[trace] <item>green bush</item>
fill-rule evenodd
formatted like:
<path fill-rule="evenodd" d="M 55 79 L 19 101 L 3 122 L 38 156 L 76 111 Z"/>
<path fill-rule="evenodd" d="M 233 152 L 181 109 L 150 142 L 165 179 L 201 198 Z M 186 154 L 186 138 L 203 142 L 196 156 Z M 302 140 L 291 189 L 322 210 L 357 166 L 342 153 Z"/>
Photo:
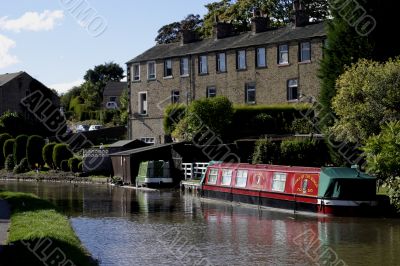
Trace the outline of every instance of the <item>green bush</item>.
<path fill-rule="evenodd" d="M 2 133 L 4 134 L 0 134 L 0 168 L 1 170 L 4 166 L 5 160 L 6 157 L 4 156 L 3 149 L 5 141 L 9 139 L 12 139 L 12 137 L 11 135 L 7 133 Z"/>
<path fill-rule="evenodd" d="M 14 167 L 15 167 L 14 158 L 13 154 L 11 153 L 12 154 L 8 154 L 5 161 L 5 169 L 10 172 L 13 171 Z"/>
<path fill-rule="evenodd" d="M 30 169 L 28 162 L 28 159 L 27 158 L 23 158 L 19 164 L 14 167 L 13 172 L 13 173 L 18 174 L 25 173 L 29 171 Z"/>
<path fill-rule="evenodd" d="M 171 104 L 166 107 L 166 108 L 164 112 L 163 125 L 165 133 L 165 134 L 170 135 L 175 129 L 180 120 L 184 117 L 186 112 L 187 106 L 183 104 Z"/>
<path fill-rule="evenodd" d="M 60 169 L 65 172 L 69 172 L 70 170 L 69 166 L 68 165 L 68 160 L 63 160 L 62 162 L 61 160 Z"/>
<path fill-rule="evenodd" d="M 302 134 L 309 134 L 314 132 L 314 127 L 311 120 L 307 118 L 297 118 L 295 119 L 294 119 L 291 126 L 291 130 L 293 133 Z"/>
<path fill-rule="evenodd" d="M 7 159 L 8 155 L 13 154 L 14 149 L 15 139 L 9 139 L 7 140 L 6 140 L 3 146 L 3 153 L 5 159 L 6 157 Z M 14 159 L 14 156 L 13 157 Z"/>
<path fill-rule="evenodd" d="M 55 165 L 57 168 L 61 168 L 61 162 L 65 160 L 68 162 L 69 159 L 73 157 L 73 155 L 69 148 L 70 147 L 66 144 L 58 144 L 54 146 L 53 155 L 53 161 Z"/>
<path fill-rule="evenodd" d="M 16 137 L 13 149 L 13 153 L 15 162 L 15 165 L 18 165 L 23 158 L 26 158 L 26 154 L 27 148 L 26 150 L 27 145 L 28 137 L 27 135 L 20 135 Z"/>
<path fill-rule="evenodd" d="M 74 157 L 75 158 L 70 158 L 68 161 L 68 166 L 70 170 L 71 171 L 75 173 L 79 172 L 79 166 L 80 160 L 78 158 Z"/>
<path fill-rule="evenodd" d="M 253 156 L 252 163 L 255 164 L 262 164 L 260 163 L 269 164 L 273 164 L 277 162 L 279 155 L 279 148 L 276 143 L 271 141 L 271 140 L 264 138 L 263 138 L 256 141 Z"/>
<path fill-rule="evenodd" d="M 52 169 L 55 169 L 56 167 L 53 161 L 53 154 L 54 146 L 58 143 L 49 143 L 45 145 L 42 150 L 42 157 L 44 161 L 45 165 L 46 163 L 48 167 Z"/>
<path fill-rule="evenodd" d="M 280 163 L 287 165 L 306 166 L 322 166 L 328 163 L 327 147 L 323 141 L 307 140 L 285 140 L 281 142 L 280 148 L 281 152 L 280 159 Z"/>
<path fill-rule="evenodd" d="M 83 162 L 81 162 L 83 161 L 79 162 L 78 167 L 78 172 L 83 172 Z"/>
<path fill-rule="evenodd" d="M 44 162 L 42 154 L 43 147 L 45 146 L 45 141 L 41 136 L 33 135 L 28 138 L 26 151 L 28 163 L 30 167 L 34 168 L 37 164 L 38 167 L 42 167 L 44 166 Z"/>

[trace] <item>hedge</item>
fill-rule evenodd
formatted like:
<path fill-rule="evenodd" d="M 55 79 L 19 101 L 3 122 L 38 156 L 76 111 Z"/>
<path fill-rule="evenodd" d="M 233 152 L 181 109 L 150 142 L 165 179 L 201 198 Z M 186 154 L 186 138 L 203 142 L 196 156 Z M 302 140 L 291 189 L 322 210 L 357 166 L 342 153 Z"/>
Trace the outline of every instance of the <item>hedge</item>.
<path fill-rule="evenodd" d="M 16 137 L 15 142 L 13 149 L 13 153 L 15 162 L 15 165 L 18 165 L 23 158 L 26 158 L 26 154 L 27 148 L 26 150 L 27 145 L 28 137 L 27 135 L 20 135 Z"/>
<path fill-rule="evenodd" d="M 42 150 L 42 157 L 44 161 L 44 162 L 49 168 L 54 169 L 56 168 L 54 163 L 53 160 L 53 154 L 54 146 L 58 144 L 56 143 L 49 143 L 45 145 Z"/>
<path fill-rule="evenodd" d="M 3 146 L 3 153 L 5 159 L 6 157 L 7 159 L 8 155 L 13 154 L 14 148 L 15 139 L 9 139 L 7 140 L 6 140 Z M 14 159 L 14 156 L 13 157 Z"/>
<path fill-rule="evenodd" d="M 55 165 L 57 168 L 61 168 L 61 162 L 65 160 L 67 161 L 69 159 L 73 157 L 73 155 L 69 148 L 70 147 L 66 144 L 58 144 L 54 146 L 53 155 L 53 161 Z"/>
<path fill-rule="evenodd" d="M 28 163 L 30 167 L 35 168 L 36 164 L 39 168 L 40 167 L 44 166 L 44 162 L 42 154 L 43 147 L 45 146 L 45 141 L 41 136 L 33 135 L 28 138 L 28 140 L 26 150 L 27 157 Z"/>
<path fill-rule="evenodd" d="M 69 172 L 70 170 L 69 166 L 68 165 L 68 160 L 65 160 L 61 161 L 60 165 L 60 169 L 65 172 Z"/>
<path fill-rule="evenodd" d="M 279 157 L 279 146 L 274 142 L 268 139 L 260 139 L 256 141 L 253 155 L 252 162 L 254 164 L 262 164 L 260 163 L 269 164 L 275 163 L 278 161 Z"/>
<path fill-rule="evenodd" d="M 83 172 L 83 162 L 81 162 L 83 161 L 79 162 L 78 167 L 78 172 Z"/>
<path fill-rule="evenodd" d="M 187 106 L 183 104 L 171 104 L 166 107 L 166 108 L 164 112 L 163 125 L 165 133 L 165 134 L 169 135 L 170 134 L 175 130 L 176 126 L 183 117 L 185 116 L 186 112 Z"/>
<path fill-rule="evenodd" d="M 74 157 L 75 158 L 70 158 L 68 161 L 68 166 L 70 170 L 71 171 L 75 173 L 79 172 L 79 168 L 78 166 L 80 162 L 80 160 L 78 158 Z"/>
<path fill-rule="evenodd" d="M 13 173 L 17 174 L 24 173 L 28 172 L 30 169 L 28 162 L 28 159 L 27 158 L 23 158 L 19 164 L 14 167 Z"/>
<path fill-rule="evenodd" d="M 7 155 L 5 162 L 5 169 L 10 172 L 13 171 L 13 170 L 15 166 L 14 157 L 12 153 L 11 153 Z"/>
<path fill-rule="evenodd" d="M 2 133 L 4 134 L 0 134 L 0 169 L 4 167 L 5 159 L 6 157 L 4 156 L 3 149 L 4 144 L 6 140 L 11 139 L 12 139 L 12 137 L 11 135 L 7 133 Z"/>

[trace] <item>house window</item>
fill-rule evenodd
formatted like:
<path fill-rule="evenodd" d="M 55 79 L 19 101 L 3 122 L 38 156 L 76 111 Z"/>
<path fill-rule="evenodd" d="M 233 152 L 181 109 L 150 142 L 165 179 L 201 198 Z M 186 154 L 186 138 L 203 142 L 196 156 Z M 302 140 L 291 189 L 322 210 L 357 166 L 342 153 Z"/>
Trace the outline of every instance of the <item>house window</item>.
<path fill-rule="evenodd" d="M 199 73 L 202 74 L 207 74 L 208 72 L 208 60 L 206 55 L 201 55 L 203 56 L 199 56 Z"/>
<path fill-rule="evenodd" d="M 134 64 L 132 67 L 132 80 L 135 81 L 140 81 L 140 64 Z"/>
<path fill-rule="evenodd" d="M 118 97 L 112 96 L 110 98 L 109 96 L 109 101 L 112 102 L 116 102 L 117 98 Z"/>
<path fill-rule="evenodd" d="M 244 50 L 239 50 L 241 51 L 237 51 L 237 55 L 236 59 L 237 65 L 237 69 L 240 70 L 246 69 L 246 51 Z"/>
<path fill-rule="evenodd" d="M 272 190 L 274 191 L 283 192 L 285 190 L 286 178 L 286 174 L 282 173 L 274 173 L 272 186 Z"/>
<path fill-rule="evenodd" d="M 154 145 L 155 143 L 155 138 L 147 137 L 142 137 L 140 140 L 143 142 L 147 144 L 151 144 Z"/>
<path fill-rule="evenodd" d="M 218 53 L 217 56 L 217 72 L 226 72 L 226 54 L 224 53 Z"/>
<path fill-rule="evenodd" d="M 247 180 L 248 172 L 247 170 L 238 170 L 236 176 L 236 187 L 245 188 L 247 184 Z"/>
<path fill-rule="evenodd" d="M 164 61 L 164 77 L 172 77 L 172 60 L 170 59 Z"/>
<path fill-rule="evenodd" d="M 217 183 L 218 171 L 217 169 L 211 169 L 208 175 L 208 182 L 206 183 L 211 184 L 215 184 Z"/>
<path fill-rule="evenodd" d="M 156 79 L 156 65 L 154 61 L 147 63 L 148 77 L 149 80 L 153 80 Z"/>
<path fill-rule="evenodd" d="M 181 58 L 180 63 L 180 75 L 183 76 L 188 76 L 189 74 L 189 59 L 185 57 L 186 58 Z"/>
<path fill-rule="evenodd" d="M 290 101 L 298 100 L 298 80 L 296 79 L 290 79 L 292 80 L 288 80 L 287 89 L 287 100 Z"/>
<path fill-rule="evenodd" d="M 207 95 L 206 93 L 207 98 L 217 97 L 216 96 L 216 87 L 212 86 L 210 87 L 208 87 L 207 90 Z"/>
<path fill-rule="evenodd" d="M 262 68 L 267 66 L 266 61 L 266 49 L 264 48 L 257 48 L 256 51 L 257 56 L 256 57 L 256 67 Z"/>
<path fill-rule="evenodd" d="M 147 92 L 139 92 L 139 100 L 138 111 L 140 115 L 147 115 Z"/>
<path fill-rule="evenodd" d="M 311 59 L 311 47 L 310 42 L 303 42 L 301 43 L 300 44 L 300 56 L 299 61 L 301 62 L 310 61 Z"/>
<path fill-rule="evenodd" d="M 176 90 L 172 90 L 174 91 L 171 91 L 171 102 L 172 104 L 179 103 L 180 97 L 180 92 Z"/>
<path fill-rule="evenodd" d="M 222 173 L 222 178 L 221 185 L 226 186 L 230 186 L 232 177 L 232 170 L 223 170 Z"/>
<path fill-rule="evenodd" d="M 289 62 L 289 56 L 288 45 L 286 44 L 282 45 L 279 45 L 278 48 L 278 64 L 288 64 Z"/>
<path fill-rule="evenodd" d="M 256 102 L 256 88 L 255 84 L 246 84 L 245 91 L 245 103 L 248 104 L 255 104 Z"/>

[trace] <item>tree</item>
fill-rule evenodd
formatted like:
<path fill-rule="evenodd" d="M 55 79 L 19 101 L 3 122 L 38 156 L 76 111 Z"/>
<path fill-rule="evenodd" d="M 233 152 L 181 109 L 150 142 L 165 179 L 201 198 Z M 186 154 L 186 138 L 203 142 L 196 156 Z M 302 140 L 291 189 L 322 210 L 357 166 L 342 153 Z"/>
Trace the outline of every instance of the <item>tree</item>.
<path fill-rule="evenodd" d="M 2 133 L 4 134 L 0 134 L 0 169 L 4 167 L 4 165 L 6 157 L 4 156 L 3 149 L 4 144 L 8 139 L 12 139 L 12 137 L 11 135 L 7 133 Z"/>
<path fill-rule="evenodd" d="M 54 169 L 56 168 L 54 163 L 53 160 L 53 154 L 54 146 L 58 143 L 49 143 L 45 145 L 42 150 L 42 157 L 44 161 L 47 165 L 49 168 Z"/>
<path fill-rule="evenodd" d="M 121 97 L 119 98 L 120 104 L 120 120 L 122 124 L 126 125 L 128 121 L 129 117 L 128 109 L 129 107 L 129 98 L 128 91 L 126 88 L 122 93 Z"/>
<path fill-rule="evenodd" d="M 68 166 L 68 160 L 73 157 L 73 155 L 67 144 L 58 144 L 54 146 L 53 155 L 53 161 L 56 167 L 60 169 L 61 167 L 61 162 L 65 160 Z"/>
<path fill-rule="evenodd" d="M 19 135 L 15 140 L 14 149 L 13 147 L 13 152 L 15 163 L 15 165 L 18 165 L 22 159 L 26 157 L 26 149 L 27 145 L 28 137 L 27 135 Z"/>
<path fill-rule="evenodd" d="M 45 141 L 41 136 L 33 135 L 28 138 L 26 149 L 26 153 L 29 167 L 34 168 L 37 164 L 38 168 L 44 166 L 44 162 L 42 154 L 43 147 L 45 146 Z"/>
<path fill-rule="evenodd" d="M 7 158 L 10 154 L 13 155 L 14 146 L 15 142 L 15 139 L 9 139 L 5 141 L 3 147 L 3 152 L 4 158 Z M 14 160 L 14 155 L 13 158 Z"/>
<path fill-rule="evenodd" d="M 70 106 L 70 103 L 72 99 L 77 97 L 80 96 L 81 92 L 81 88 L 80 86 L 76 86 L 74 87 L 60 97 L 61 106 L 62 106 L 66 109 L 64 110 L 69 110 Z"/>
<path fill-rule="evenodd" d="M 80 88 L 81 93 L 80 96 L 84 100 L 84 104 L 86 105 L 87 110 L 95 110 L 101 106 L 102 100 L 102 91 L 99 90 L 99 87 L 92 83 L 87 81 L 88 82 L 83 83 Z"/>
<path fill-rule="evenodd" d="M 337 114 L 338 118 L 331 129 L 337 140 L 355 143 L 365 143 L 369 136 L 380 133 L 381 125 L 387 121 L 400 120 L 400 58 L 383 63 L 376 62 L 365 60 L 361 60 L 356 64 L 348 68 L 344 74 L 340 76 L 336 83 L 337 94 L 333 99 L 333 111 Z"/>
<path fill-rule="evenodd" d="M 174 22 L 169 24 L 162 27 L 158 30 L 158 34 L 155 40 L 158 44 L 163 44 L 176 42 L 181 40 L 181 33 L 183 30 L 192 31 L 198 31 L 203 25 L 203 21 L 200 17 L 200 15 L 189 14 L 186 18 L 179 22 Z"/>

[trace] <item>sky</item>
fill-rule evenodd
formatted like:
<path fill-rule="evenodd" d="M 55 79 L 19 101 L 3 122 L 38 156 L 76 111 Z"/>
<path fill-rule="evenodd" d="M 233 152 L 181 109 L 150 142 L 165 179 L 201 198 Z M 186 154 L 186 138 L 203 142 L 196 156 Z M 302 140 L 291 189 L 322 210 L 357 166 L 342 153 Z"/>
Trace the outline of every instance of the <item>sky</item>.
<path fill-rule="evenodd" d="M 74 86 L 80 85 L 87 70 L 97 65 L 112 61 L 118 64 L 126 71 L 125 63 L 154 45 L 158 29 L 172 22 L 181 20 L 189 14 L 198 14 L 203 15 L 207 12 L 204 6 L 211 0 L 197 0 L 193 1 L 183 0 L 91 0 L 14 0 L 12 1 L 3 1 L 0 10 L 0 74 L 24 71 L 32 76 L 50 88 L 56 89 L 59 93 L 63 93 Z"/>

